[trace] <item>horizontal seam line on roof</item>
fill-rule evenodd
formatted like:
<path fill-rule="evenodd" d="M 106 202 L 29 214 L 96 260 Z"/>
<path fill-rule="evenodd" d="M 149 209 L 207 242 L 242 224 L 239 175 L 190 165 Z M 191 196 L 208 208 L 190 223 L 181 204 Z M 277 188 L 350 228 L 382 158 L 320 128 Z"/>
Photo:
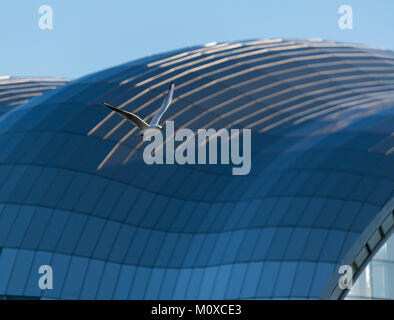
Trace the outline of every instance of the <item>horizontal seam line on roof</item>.
<path fill-rule="evenodd" d="M 26 206 L 38 208 L 43 208 L 62 211 L 69 212 L 82 215 L 89 217 L 93 217 L 111 221 L 116 222 L 122 225 L 126 225 L 131 227 L 154 231 L 181 234 L 216 234 L 226 232 L 231 232 L 243 230 L 254 229 L 253 227 L 249 228 L 238 228 L 213 232 L 204 231 L 198 232 L 194 232 L 172 231 L 164 229 L 148 227 L 149 226 L 143 226 L 139 223 L 138 225 L 124 222 L 113 219 L 107 218 L 87 212 L 80 211 L 73 209 L 68 209 L 60 207 L 52 207 L 39 204 L 20 203 L 14 202 L 9 202 L 8 200 L 0 203 L 5 204 L 21 206 Z M 333 229 L 333 226 L 327 227 L 318 227 L 303 225 L 271 225 L 267 226 L 262 226 L 259 228 L 273 228 L 275 229 L 279 227 L 286 228 L 293 228 L 297 227 L 304 228 L 314 228 L 328 230 L 335 230 L 347 232 L 361 232 L 362 230 L 349 231 L 351 230 L 347 229 L 343 229 L 339 228 Z M 272 196 L 258 199 L 262 201 L 268 199 L 276 199 L 289 198 L 294 199 L 305 198 L 312 199 L 339 200 L 343 201 L 343 199 L 338 199 L 333 197 L 313 196 L 309 197 L 303 196 L 295 196 L 291 197 L 287 196 L 286 197 L 280 196 Z M 383 205 L 377 205 L 369 203 L 365 201 L 355 200 L 349 200 L 347 201 L 360 203 L 362 205 L 366 204 L 381 208 Z M 228 202 L 224 203 L 220 202 L 213 202 L 210 204 L 228 204 L 233 202 Z M 250 201 L 247 200 L 243 201 L 235 202 L 236 204 L 244 202 L 249 203 Z"/>
<path fill-rule="evenodd" d="M 337 231 L 345 233 L 350 233 L 359 234 L 363 230 L 352 230 L 349 228 L 346 229 L 342 228 L 333 228 L 333 226 L 328 227 L 309 225 L 291 225 L 287 224 L 279 225 L 261 225 L 246 227 L 230 229 L 225 229 L 213 231 L 197 231 L 189 232 L 156 228 L 128 223 L 126 222 L 95 215 L 89 214 L 82 212 L 70 209 L 64 209 L 45 206 L 39 205 L 25 204 L 9 202 L 1 202 L 0 204 L 5 205 L 9 205 L 25 207 L 32 207 L 36 209 L 40 208 L 49 209 L 54 211 L 60 211 L 68 213 L 75 214 L 88 217 L 86 219 L 93 218 L 100 220 L 108 221 L 133 228 L 147 230 L 156 232 L 161 233 L 181 235 L 217 235 L 229 233 L 235 233 L 245 231 L 253 231 L 265 229 L 299 229 Z M 323 199 L 323 197 L 319 197 L 319 199 Z M 360 201 L 353 201 L 358 202 L 363 203 Z M 274 238 L 277 233 L 273 235 Z"/>
<path fill-rule="evenodd" d="M 252 177 L 257 179 L 261 177 L 278 174 L 283 174 L 291 172 L 310 172 L 349 173 L 355 175 L 373 177 L 382 180 L 393 182 L 394 180 L 383 175 L 370 174 L 366 175 L 367 172 L 342 169 L 326 168 L 304 168 L 294 167 L 290 169 L 269 171 L 261 174 L 250 174 L 246 177 L 248 178 Z M 92 175 L 123 184 L 133 186 L 140 189 L 141 187 L 103 175 L 97 173 L 97 171 L 89 171 L 63 166 L 52 165 L 45 163 L 19 162 L 0 162 L 0 166 L 35 166 L 60 169 Z M 232 177 L 232 175 L 213 171 L 203 170 L 197 165 L 193 165 L 192 167 L 188 167 L 188 171 L 215 176 L 220 176 L 228 178 Z M 364 149 L 342 148 L 313 148 L 313 150 L 331 150 L 340 149 L 365 151 Z M 372 151 L 365 152 L 379 155 L 390 156 L 383 153 Z M 287 153 L 266 153 L 265 154 L 284 155 Z M 182 166 L 178 166 L 179 168 L 183 168 Z M 152 193 L 156 193 L 153 190 Z M 202 199 L 197 201 L 203 201 Z M 254 156 L 261 155 L 258 154 Z"/>
<path fill-rule="evenodd" d="M 102 176 L 99 176 L 93 173 L 88 172 L 74 169 L 55 166 L 44 165 L 40 164 L 30 164 L 32 163 L 24 164 L 0 164 L 0 166 L 9 166 L 14 167 L 18 166 L 47 168 L 60 170 L 84 174 L 101 178 L 105 180 L 110 181 L 116 182 L 123 185 L 133 187 L 136 189 L 171 199 L 175 199 L 183 201 L 190 202 L 213 204 L 217 204 L 221 203 L 226 204 L 244 202 L 258 200 L 262 200 L 268 198 L 279 198 L 314 197 L 318 198 L 319 196 L 315 194 L 307 195 L 293 195 L 289 194 L 255 197 L 244 198 L 238 201 L 234 200 L 221 200 L 211 201 L 202 199 L 184 198 L 178 197 L 174 195 L 170 195 L 161 193 L 144 188 L 140 186 L 134 185 Z M 356 201 L 380 207 L 383 205 L 372 201 L 360 201 L 356 199 L 333 196 L 328 195 L 327 197 L 320 196 L 323 198 L 326 198 L 345 201 Z M 382 177 L 382 180 L 384 180 L 392 182 L 393 181 Z M 371 175 L 364 175 L 364 177 L 371 177 Z M 333 170 L 326 170 L 330 172 L 333 172 Z M 299 168 L 294 171 L 299 171 Z"/>
<path fill-rule="evenodd" d="M 225 266 L 237 264 L 246 264 L 260 262 L 264 263 L 271 262 L 307 262 L 319 264 L 320 263 L 338 264 L 340 261 L 325 260 L 299 259 L 290 260 L 270 259 L 263 260 L 259 259 L 253 260 L 241 260 L 225 263 L 220 263 L 205 265 L 203 265 L 180 267 L 159 266 L 130 264 L 126 262 L 119 262 L 119 261 L 101 258 L 96 258 L 92 256 L 84 256 L 80 254 L 76 254 L 68 253 L 57 251 L 39 249 L 23 248 L 11 246 L 3 247 L 1 249 L 17 250 L 24 251 L 45 252 L 53 254 L 63 255 L 73 257 L 78 257 L 91 260 L 103 261 L 107 263 L 113 263 L 126 266 L 131 266 L 143 268 L 156 269 L 171 269 L 175 270 L 192 269 L 205 269 L 209 268 Z"/>

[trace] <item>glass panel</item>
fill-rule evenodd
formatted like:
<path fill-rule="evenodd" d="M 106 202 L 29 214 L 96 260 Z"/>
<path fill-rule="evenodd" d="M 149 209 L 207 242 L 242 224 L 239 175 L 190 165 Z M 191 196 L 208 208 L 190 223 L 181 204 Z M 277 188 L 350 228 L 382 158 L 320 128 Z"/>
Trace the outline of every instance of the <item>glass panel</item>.
<path fill-rule="evenodd" d="M 80 298 L 83 299 L 95 299 L 100 282 L 105 263 L 99 260 L 95 260 L 91 259 L 89 263 L 89 267 L 87 273 L 85 277 L 83 286 Z"/>
<path fill-rule="evenodd" d="M 119 277 L 116 289 L 115 290 L 113 298 L 118 300 L 119 299 L 127 299 L 129 295 L 130 288 L 134 277 L 136 267 L 132 266 L 124 265 L 121 268 Z"/>
<path fill-rule="evenodd" d="M 131 248 L 127 253 L 125 260 L 126 263 L 134 265 L 139 265 L 140 259 L 143 254 L 147 254 L 145 252 L 146 245 L 149 241 L 150 237 L 150 235 L 152 231 L 144 229 L 137 229 L 135 236 L 132 242 L 131 243 Z"/>
<path fill-rule="evenodd" d="M 89 213 L 93 211 L 92 210 L 96 205 L 102 195 L 104 189 L 108 182 L 108 180 L 95 176 L 93 176 L 89 183 L 87 187 L 84 188 L 82 194 L 77 203 L 75 209 L 77 211 Z"/>
<path fill-rule="evenodd" d="M 63 279 L 64 275 L 58 272 L 57 266 L 52 263 L 53 262 L 52 257 L 52 253 L 39 251 L 35 251 L 33 262 L 29 264 L 30 269 L 30 273 L 27 279 L 26 288 L 23 295 L 30 296 L 39 296 L 52 293 L 54 291 L 58 292 Z M 39 269 L 43 265 L 48 265 L 52 267 L 53 271 L 53 290 L 41 290 L 38 285 L 39 278 L 43 275 L 38 273 Z"/>
<path fill-rule="evenodd" d="M 230 245 L 230 237 L 231 233 L 227 232 L 224 233 L 220 234 L 219 234 L 215 240 L 212 253 L 209 260 L 209 264 L 212 265 L 219 264 L 221 261 L 221 257 L 222 259 L 223 252 L 228 245 Z"/>
<path fill-rule="evenodd" d="M 12 168 L 13 169 L 9 169 L 9 173 L 6 179 L 2 183 L 2 187 L 0 184 L 0 201 L 2 202 L 6 202 L 12 193 L 13 189 L 15 188 L 22 177 L 26 169 L 26 166 L 15 166 L 10 168 Z"/>
<path fill-rule="evenodd" d="M 150 268 L 138 267 L 135 274 L 133 281 L 132 288 L 129 297 L 129 299 L 143 299 L 145 294 L 146 289 L 150 280 L 151 270 Z"/>
<path fill-rule="evenodd" d="M 266 262 L 263 266 L 263 271 L 261 275 L 257 289 L 256 296 L 259 298 L 267 298 L 272 297 L 274 289 L 276 285 L 276 280 L 279 269 L 280 263 L 278 262 Z"/>
<path fill-rule="evenodd" d="M 19 211 L 17 215 L 16 219 L 10 232 L 7 240 L 5 246 L 14 247 L 19 247 L 26 234 L 26 230 L 28 229 L 30 222 L 35 212 L 35 208 L 28 206 L 22 206 Z"/>
<path fill-rule="evenodd" d="M 0 219 L 0 247 L 3 246 L 6 239 L 13 224 L 15 219 L 16 219 L 20 206 L 14 205 L 5 205 L 1 214 Z"/>
<path fill-rule="evenodd" d="M 215 281 L 217 273 L 218 267 L 209 267 L 204 270 L 199 293 L 198 299 L 209 299 L 214 286 L 215 286 Z"/>
<path fill-rule="evenodd" d="M 170 233 L 166 233 L 160 250 L 158 254 L 156 262 L 156 266 L 167 267 L 169 263 L 169 261 L 172 255 L 175 251 L 176 246 L 180 236 L 179 234 Z"/>
<path fill-rule="evenodd" d="M 61 238 L 56 248 L 59 252 L 68 253 L 72 253 L 77 245 L 86 222 L 88 216 L 74 213 L 69 213 L 69 217 L 67 223 L 64 228 Z"/>
<path fill-rule="evenodd" d="M 107 259 L 108 256 L 111 250 L 119 229 L 121 226 L 121 224 L 110 221 L 107 221 L 104 226 L 104 227 L 93 254 L 93 257 L 100 259 Z"/>
<path fill-rule="evenodd" d="M 59 170 L 59 171 L 46 192 L 40 204 L 47 207 L 55 207 L 66 190 L 75 174 L 74 172 L 66 170 Z"/>
<path fill-rule="evenodd" d="M 74 256 L 71 261 L 66 277 L 62 292 L 61 297 L 67 299 L 78 299 L 81 291 L 81 287 L 83 282 L 84 277 L 85 277 L 88 264 L 88 259 Z"/>
<path fill-rule="evenodd" d="M 33 258 L 35 254 L 35 251 L 22 250 L 18 250 L 17 256 L 14 264 L 11 276 L 8 283 L 7 290 L 7 294 L 12 295 L 23 295 L 24 289 L 26 284 L 26 280 L 34 274 L 38 275 L 38 270 L 31 270 Z M 38 281 L 37 284 L 38 287 Z"/>
<path fill-rule="evenodd" d="M 174 295 L 173 299 L 184 299 L 187 287 L 188 282 L 189 283 L 192 270 L 190 269 L 181 269 L 179 273 L 175 288 Z"/>
<path fill-rule="evenodd" d="M 253 263 L 249 263 L 247 267 L 244 280 L 242 285 L 240 298 L 245 299 L 251 298 L 256 296 L 256 292 L 259 279 L 263 269 L 263 263 L 261 262 L 257 262 Z"/>
<path fill-rule="evenodd" d="M 26 248 L 35 249 L 37 248 L 49 221 L 52 215 L 53 209 L 44 208 L 40 207 L 36 207 L 30 225 L 27 229 L 24 239 L 22 243 L 22 247 Z"/>
<path fill-rule="evenodd" d="M 114 208 L 118 202 L 120 197 L 123 193 L 123 192 L 126 187 L 126 185 L 117 182 L 111 181 L 106 187 L 104 193 L 100 195 L 97 205 L 94 209 L 95 215 L 103 217 L 107 217 L 111 214 L 114 215 Z M 130 197 L 128 201 L 131 201 Z"/>
<path fill-rule="evenodd" d="M 5 295 L 7 286 L 12 271 L 15 259 L 17 254 L 17 250 L 13 249 L 4 248 L 1 252 L 0 259 L 0 293 Z"/>
<path fill-rule="evenodd" d="M 153 300 L 158 299 L 159 292 L 161 287 L 165 270 L 166 269 L 156 269 L 156 268 L 152 270 L 152 271 L 147 291 L 144 298 L 147 299 L 151 299 Z"/>
<path fill-rule="evenodd" d="M 165 269 L 165 272 L 163 281 L 159 295 L 159 299 L 173 299 L 174 292 L 176 283 L 178 278 L 179 270 L 177 269 Z"/>
<path fill-rule="evenodd" d="M 295 262 L 282 262 L 280 268 L 278 276 L 278 280 L 277 278 L 275 286 L 274 295 L 276 297 L 288 297 L 290 296 L 290 292 L 293 284 L 293 280 L 295 273 L 297 265 L 297 263 Z"/>
<path fill-rule="evenodd" d="M 39 204 L 44 195 L 45 195 L 48 188 L 54 179 L 60 169 L 45 167 L 40 174 L 35 184 L 34 184 L 32 189 L 31 189 L 25 202 L 31 204 Z"/>
<path fill-rule="evenodd" d="M 352 289 L 347 293 L 346 299 L 394 299 L 394 234 L 393 232 L 381 247 L 354 283 Z"/>
<path fill-rule="evenodd" d="M 230 263 L 234 260 L 236 256 L 239 251 L 239 248 L 247 231 L 248 230 L 239 230 L 241 231 L 236 231 L 231 233 L 231 240 L 230 238 L 229 244 L 223 251 L 221 259 L 221 263 Z"/>
<path fill-rule="evenodd" d="M 194 266 L 206 266 L 208 263 L 209 259 L 211 256 L 213 249 L 214 246 L 217 240 L 217 234 L 213 233 L 205 234 L 205 238 L 201 248 L 200 248 L 197 256 L 194 262 L 193 263 Z"/>
<path fill-rule="evenodd" d="M 177 242 L 174 252 L 170 258 L 168 265 L 168 267 L 178 267 L 182 265 L 184 263 L 186 255 L 188 254 L 190 247 L 191 244 L 193 240 L 193 235 L 189 234 L 182 234 Z"/>
<path fill-rule="evenodd" d="M 113 291 L 115 287 L 119 272 L 120 268 L 120 265 L 118 264 L 107 262 L 104 269 L 104 273 L 102 278 L 101 281 L 99 291 L 98 289 L 97 299 L 111 299 L 113 295 Z"/>
<path fill-rule="evenodd" d="M 99 218 L 93 217 L 89 217 L 85 227 L 77 244 L 75 252 L 76 255 L 91 256 L 100 236 L 104 226 L 105 220 Z"/>
<path fill-rule="evenodd" d="M 251 258 L 253 259 L 251 260 L 262 260 L 264 259 L 269 248 L 271 244 L 271 242 L 275 233 L 275 229 L 271 228 L 266 228 L 268 229 L 262 229 L 260 232 L 260 236 L 257 241 L 255 245 L 253 254 Z"/>
<path fill-rule="evenodd" d="M 201 268 L 193 268 L 191 274 L 191 275 L 187 284 L 185 295 L 184 299 L 197 299 L 198 295 L 198 294 L 202 280 L 203 274 L 203 269 Z"/>
<path fill-rule="evenodd" d="M 55 253 L 52 259 L 49 264 L 52 266 L 54 272 L 53 277 L 53 290 L 45 290 L 42 296 L 53 298 L 59 298 L 63 287 L 71 259 L 70 255 L 59 254 Z M 34 287 L 37 287 L 35 282 L 34 285 L 33 283 Z"/>
<path fill-rule="evenodd" d="M 222 265 L 224 266 L 219 266 L 217 271 L 216 278 L 216 282 L 213 288 L 210 299 L 224 299 L 225 294 L 229 279 L 232 266 L 230 265 Z"/>
<path fill-rule="evenodd" d="M 12 192 L 10 196 L 9 201 L 13 203 L 17 203 L 24 202 L 28 195 L 33 185 L 41 173 L 43 169 L 42 167 L 38 166 L 28 166 L 24 172 L 23 176 L 16 186 Z M 3 180 L 0 176 L 0 181 Z"/>
<path fill-rule="evenodd" d="M 315 263 L 307 262 L 300 262 L 298 266 L 297 265 L 297 270 L 294 279 L 293 290 L 292 288 L 291 296 L 307 298 L 309 296 L 309 292 L 311 284 L 313 278 L 316 265 Z"/>

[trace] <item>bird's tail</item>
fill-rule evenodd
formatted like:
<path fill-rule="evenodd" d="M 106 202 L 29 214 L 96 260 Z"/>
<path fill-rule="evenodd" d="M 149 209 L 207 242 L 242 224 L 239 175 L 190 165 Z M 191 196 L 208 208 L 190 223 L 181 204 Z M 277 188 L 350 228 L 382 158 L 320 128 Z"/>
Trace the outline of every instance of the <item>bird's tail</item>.
<path fill-rule="evenodd" d="M 109 104 L 104 102 L 103 104 L 107 107 L 114 111 L 115 111 L 119 110 L 115 107 Z"/>

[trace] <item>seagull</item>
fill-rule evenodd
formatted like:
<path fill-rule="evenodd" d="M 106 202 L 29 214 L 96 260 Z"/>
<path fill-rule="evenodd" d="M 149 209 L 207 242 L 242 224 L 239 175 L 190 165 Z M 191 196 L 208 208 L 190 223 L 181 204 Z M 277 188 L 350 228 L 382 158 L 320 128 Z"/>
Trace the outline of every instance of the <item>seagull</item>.
<path fill-rule="evenodd" d="M 149 135 L 153 135 L 157 130 L 162 130 L 162 126 L 159 123 L 161 118 L 171 104 L 175 85 L 174 83 L 171 83 L 166 96 L 160 108 L 156 113 L 150 123 L 150 124 L 146 123 L 145 121 L 135 114 L 115 107 L 109 104 L 104 102 L 104 105 L 120 115 L 124 118 L 134 123 L 141 131 L 139 136 L 143 136 L 148 133 L 149 129 Z"/>

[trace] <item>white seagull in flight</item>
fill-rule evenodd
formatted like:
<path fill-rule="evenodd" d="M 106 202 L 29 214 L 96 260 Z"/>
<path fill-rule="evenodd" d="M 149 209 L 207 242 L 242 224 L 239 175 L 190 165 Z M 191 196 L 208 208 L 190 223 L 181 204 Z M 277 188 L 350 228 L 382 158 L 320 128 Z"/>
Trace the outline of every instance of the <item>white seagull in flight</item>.
<path fill-rule="evenodd" d="M 132 122 L 141 130 L 140 137 L 147 133 L 147 130 L 151 129 L 162 130 L 162 126 L 159 123 L 162 116 L 171 104 L 175 85 L 174 83 L 171 83 L 169 88 L 168 93 L 163 102 L 159 110 L 158 110 L 149 124 L 135 114 L 118 108 L 112 106 L 106 103 L 103 104 L 126 119 Z M 155 130 L 154 130 L 150 132 L 149 131 L 149 135 L 154 134 Z"/>

